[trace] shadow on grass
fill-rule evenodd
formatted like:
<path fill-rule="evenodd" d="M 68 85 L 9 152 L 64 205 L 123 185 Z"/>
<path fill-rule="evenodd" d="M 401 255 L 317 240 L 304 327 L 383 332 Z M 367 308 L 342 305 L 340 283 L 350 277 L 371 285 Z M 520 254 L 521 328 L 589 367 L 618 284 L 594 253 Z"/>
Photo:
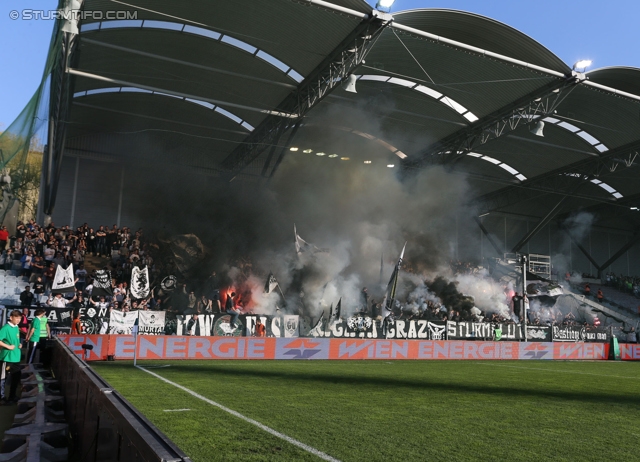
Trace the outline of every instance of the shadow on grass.
<path fill-rule="evenodd" d="M 216 364 L 214 368 L 183 364 L 177 364 L 173 363 L 170 369 L 160 369 L 149 368 L 153 372 L 166 377 L 166 372 L 183 372 L 195 376 L 203 376 L 210 379 L 212 374 L 233 378 L 244 378 L 280 379 L 301 381 L 318 384 L 353 385 L 361 391 L 368 386 L 378 388 L 382 386 L 394 388 L 409 388 L 427 391 L 440 392 L 475 393 L 493 396 L 501 396 L 517 398 L 531 398 L 556 399 L 581 402 L 600 405 L 607 404 L 640 407 L 640 396 L 609 393 L 584 392 L 583 388 L 572 390 L 558 390 L 539 388 L 532 386 L 526 387 L 527 383 L 532 383 L 530 378 L 523 377 L 523 383 L 519 384 L 520 388 L 509 387 L 502 385 L 463 384 L 444 380 L 437 381 L 432 378 L 414 379 L 328 374 L 322 374 L 308 370 L 303 373 L 271 370 L 242 369 Z M 119 369 L 131 373 L 132 365 L 125 363 L 112 363 L 107 366 L 110 370 Z M 184 381 L 181 385 L 188 386 Z M 499 382 L 497 377 L 494 381 Z"/>

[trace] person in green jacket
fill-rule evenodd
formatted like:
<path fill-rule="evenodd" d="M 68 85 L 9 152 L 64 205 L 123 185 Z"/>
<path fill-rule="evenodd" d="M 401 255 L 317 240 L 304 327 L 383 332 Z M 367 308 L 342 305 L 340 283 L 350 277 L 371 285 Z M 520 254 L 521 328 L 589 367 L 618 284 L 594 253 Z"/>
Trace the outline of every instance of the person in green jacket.
<path fill-rule="evenodd" d="M 493 340 L 496 341 L 500 341 L 502 336 L 502 331 L 501 326 L 500 324 L 496 324 L 494 328 L 493 335 Z"/>
<path fill-rule="evenodd" d="M 31 327 L 27 335 L 27 342 L 29 342 L 29 348 L 28 363 L 31 364 L 35 356 L 35 352 L 38 347 L 41 351 L 41 355 L 42 357 L 42 352 L 45 346 L 44 343 L 47 338 L 50 338 L 50 328 L 47 322 L 47 318 L 45 316 L 46 311 L 43 309 L 39 309 L 35 311 L 35 316 L 32 322 Z"/>
<path fill-rule="evenodd" d="M 10 320 L 0 330 L 0 359 L 1 363 L 0 382 L 0 404 L 6 404 L 15 402 L 17 389 L 20 379 L 21 373 L 19 365 L 21 356 L 20 351 L 21 345 L 18 325 L 22 316 L 19 310 L 15 310 L 10 313 Z M 9 381 L 9 393 L 7 397 L 6 393 L 6 384 L 7 378 Z"/>

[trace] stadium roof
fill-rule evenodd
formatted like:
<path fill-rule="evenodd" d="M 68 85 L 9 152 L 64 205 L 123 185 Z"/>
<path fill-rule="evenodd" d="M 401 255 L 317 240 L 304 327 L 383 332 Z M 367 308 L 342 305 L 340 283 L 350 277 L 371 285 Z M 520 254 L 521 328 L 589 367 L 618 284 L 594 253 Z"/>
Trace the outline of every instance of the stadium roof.
<path fill-rule="evenodd" d="M 133 15 L 129 18 L 81 21 L 67 75 L 71 75 L 70 107 L 63 137 L 67 154 L 114 159 L 176 163 L 233 178 L 239 175 L 272 176 L 291 146 L 343 156 L 338 146 L 360 143 L 369 158 L 399 164 L 407 171 L 441 163 L 454 172 L 466 172 L 475 191 L 479 213 L 502 212 L 550 218 L 579 207 L 594 208 L 613 227 L 635 231 L 640 221 L 635 218 L 640 202 L 637 153 L 640 144 L 640 69 L 616 67 L 589 71 L 575 70 L 530 37 L 500 22 L 471 13 L 438 9 L 407 10 L 390 15 L 375 11 L 362 0 L 249 0 L 190 2 L 136 0 L 135 4 L 103 0 L 84 0 L 83 9 L 93 11 L 127 10 Z M 356 94 L 344 90 L 350 75 L 356 76 Z M 369 116 L 330 117 L 335 113 L 354 114 L 357 110 Z M 330 132 L 333 142 L 323 144 Z M 363 159 L 352 153 L 354 163 Z"/>

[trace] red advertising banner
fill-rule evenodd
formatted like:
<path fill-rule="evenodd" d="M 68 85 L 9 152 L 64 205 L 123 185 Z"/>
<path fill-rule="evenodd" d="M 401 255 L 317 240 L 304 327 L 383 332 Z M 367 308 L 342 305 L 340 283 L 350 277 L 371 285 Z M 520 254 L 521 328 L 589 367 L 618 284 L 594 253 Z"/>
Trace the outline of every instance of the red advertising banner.
<path fill-rule="evenodd" d="M 621 360 L 640 360 L 640 345 L 636 344 L 620 344 L 621 356 Z"/>
<path fill-rule="evenodd" d="M 607 360 L 609 348 L 607 344 L 590 343 L 512 342 L 472 341 L 452 341 L 355 339 L 267 338 L 239 337 L 228 336 L 214 337 L 179 336 L 151 336 L 139 335 L 138 341 L 137 359 L 285 359 L 309 359 L 358 360 L 362 359 L 381 360 L 407 359 L 424 360 L 528 360 L 532 359 L 579 360 Z M 85 357 L 82 345 L 87 344 L 94 348 L 88 352 L 87 360 L 106 360 L 109 355 L 119 359 L 133 359 L 135 345 L 133 335 L 65 335 L 60 337 L 77 355 Z M 640 345 L 621 344 L 621 356 L 623 360 L 640 360 Z"/>

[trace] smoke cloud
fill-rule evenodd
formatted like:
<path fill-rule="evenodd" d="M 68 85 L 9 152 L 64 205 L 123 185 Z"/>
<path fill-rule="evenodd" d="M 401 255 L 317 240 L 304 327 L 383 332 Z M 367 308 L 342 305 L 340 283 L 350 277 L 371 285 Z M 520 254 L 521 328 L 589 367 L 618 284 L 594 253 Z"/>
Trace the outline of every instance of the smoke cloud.
<path fill-rule="evenodd" d="M 193 233 L 201 239 L 208 252 L 207 262 L 200 271 L 203 278 L 215 270 L 224 277 L 224 285 L 236 288 L 243 285 L 246 305 L 257 311 L 269 313 L 284 307 L 279 291 L 266 296 L 262 293 L 267 273 L 273 272 L 287 300 L 287 307 L 297 306 L 313 316 L 342 300 L 343 312 L 348 313 L 358 308 L 362 287 L 368 287 L 371 298 L 380 300 L 403 245 L 407 242 L 406 258 L 412 274 L 403 273 L 397 296 L 403 299 L 416 290 L 428 293 L 423 281 L 445 271 L 456 247 L 458 218 L 471 216 L 466 206 L 470 190 L 464 175 L 448 173 L 443 167 L 426 168 L 401 180 L 398 175 L 400 160 L 386 149 L 361 137 L 325 129 L 304 130 L 294 142 L 301 150 L 288 153 L 272 180 L 237 180 L 230 183 L 209 179 L 191 171 L 172 168 L 171 182 L 157 180 L 166 177 L 163 166 L 149 168 L 137 180 L 145 207 L 133 212 L 145 227 L 145 231 L 167 235 Z M 348 110 L 331 107 L 311 120 L 311 125 L 320 126 L 329 122 L 335 126 L 356 125 L 361 131 L 394 141 L 401 135 L 389 134 L 371 114 L 368 103 Z M 300 236 L 311 244 L 329 251 L 297 255 L 294 246 L 294 222 Z M 320 156 L 302 152 L 305 145 L 323 143 L 326 154 L 337 152 L 339 157 Z M 459 281 L 465 291 L 474 291 L 473 283 L 464 279 Z M 238 270 L 238 260 L 251 263 L 249 269 Z M 499 308 L 487 294 L 486 306 Z M 413 144 L 427 145 L 429 140 L 409 140 Z M 460 230 L 460 240 L 467 230 Z M 392 161 L 395 168 L 386 167 Z"/>

